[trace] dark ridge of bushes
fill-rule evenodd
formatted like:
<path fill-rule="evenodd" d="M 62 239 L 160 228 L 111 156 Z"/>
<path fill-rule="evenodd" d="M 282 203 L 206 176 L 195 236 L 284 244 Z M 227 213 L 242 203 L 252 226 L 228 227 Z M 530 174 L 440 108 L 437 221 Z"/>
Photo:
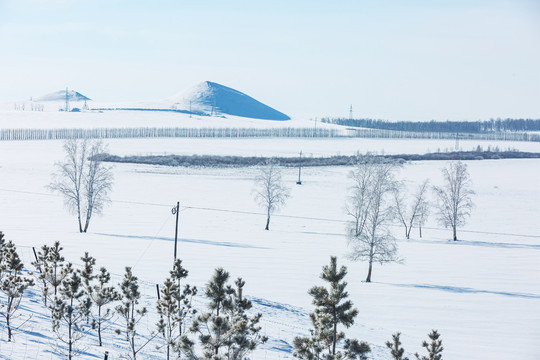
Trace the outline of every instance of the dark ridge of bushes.
<path fill-rule="evenodd" d="M 140 156 L 127 156 L 123 157 L 109 154 L 103 154 L 93 160 L 108 162 L 141 164 L 171 166 L 194 167 L 208 167 L 225 168 L 248 167 L 260 165 L 269 160 L 277 161 L 281 166 L 288 167 L 296 167 L 300 165 L 307 167 L 332 166 L 347 166 L 354 165 L 358 160 L 359 155 L 347 156 L 341 155 L 326 157 L 276 157 L 273 158 L 263 157 L 226 156 L 210 155 L 162 155 Z M 513 151 L 475 151 L 441 152 L 422 154 L 377 155 L 382 159 L 391 159 L 401 161 L 446 160 L 473 160 L 496 159 L 513 159 L 540 158 L 540 153 L 525 152 Z"/>

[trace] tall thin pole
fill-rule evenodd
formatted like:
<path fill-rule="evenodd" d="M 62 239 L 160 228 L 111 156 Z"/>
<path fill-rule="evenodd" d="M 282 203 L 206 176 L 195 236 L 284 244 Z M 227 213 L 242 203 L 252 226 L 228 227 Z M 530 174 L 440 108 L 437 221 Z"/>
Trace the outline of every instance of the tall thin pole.
<path fill-rule="evenodd" d="M 179 203 L 178 201 L 176 206 L 172 208 L 172 214 L 175 215 L 176 215 L 176 219 L 175 236 L 174 255 L 174 262 L 176 262 L 177 256 L 177 246 L 178 228 L 179 210 Z"/>
<path fill-rule="evenodd" d="M 302 151 L 300 151 L 299 156 L 300 154 L 299 160 L 299 164 L 298 181 L 297 180 L 296 184 L 300 185 L 302 184 L 301 179 L 301 175 L 302 159 Z"/>

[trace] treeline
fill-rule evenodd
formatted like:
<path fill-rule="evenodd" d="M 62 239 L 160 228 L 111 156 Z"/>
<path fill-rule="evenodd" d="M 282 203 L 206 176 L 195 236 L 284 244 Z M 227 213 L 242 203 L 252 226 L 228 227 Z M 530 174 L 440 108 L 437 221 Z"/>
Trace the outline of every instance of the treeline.
<path fill-rule="evenodd" d="M 332 118 L 322 118 L 321 121 L 325 123 L 329 123 L 354 127 L 359 127 L 377 129 L 419 132 L 440 132 L 463 133 L 482 133 L 489 132 L 518 131 L 540 131 L 540 119 L 513 119 L 509 118 L 505 119 L 492 119 L 485 121 L 451 121 L 439 122 L 434 120 L 421 122 L 405 121 L 392 122 L 385 120 L 364 118 L 366 119 Z"/>
<path fill-rule="evenodd" d="M 276 161 L 283 167 L 295 167 L 300 166 L 309 167 L 332 166 L 349 166 L 357 163 L 358 155 L 351 156 L 341 155 L 326 157 L 276 157 L 272 158 L 259 156 L 255 157 L 209 155 L 161 155 L 139 156 L 119 156 L 108 154 L 102 154 L 91 159 L 107 162 L 172 166 L 195 167 L 213 167 L 217 168 L 228 167 L 248 167 L 261 165 L 271 160 Z M 440 152 L 421 154 L 411 154 L 381 155 L 376 157 L 406 161 L 435 160 L 473 160 L 496 159 L 511 159 L 540 158 L 540 153 L 524 152 L 513 150 L 499 151 L 498 149 L 485 151 L 479 147 L 474 151 Z"/>

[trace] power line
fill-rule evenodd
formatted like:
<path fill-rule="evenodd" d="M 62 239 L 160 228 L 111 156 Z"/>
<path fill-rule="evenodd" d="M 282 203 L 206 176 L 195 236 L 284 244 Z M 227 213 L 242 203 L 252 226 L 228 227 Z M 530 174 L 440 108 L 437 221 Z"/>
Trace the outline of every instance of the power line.
<path fill-rule="evenodd" d="M 218 208 L 190 206 L 180 206 L 181 211 L 192 209 L 193 210 L 223 212 L 241 214 L 247 215 L 266 216 L 266 213 L 260 212 Z M 329 218 L 315 217 L 281 214 L 275 214 L 271 216 L 278 217 L 295 219 L 345 223 L 349 222 L 347 220 L 333 219 Z M 540 238 L 540 235 L 522 234 L 482 231 L 461 229 L 460 232 L 481 234 L 492 235 L 509 236 L 533 238 Z M 119 200 L 110 200 L 111 203 L 131 204 L 145 206 L 154 206 L 170 208 L 171 204 L 165 204 L 145 202 L 139 202 Z M 59 197 L 59 195 L 44 193 L 5 189 L 0 188 L 0 191 L 36 195 Z M 443 231 L 448 230 L 444 228 L 426 227 L 422 227 L 425 229 Z M 396 227 L 400 227 L 400 225 L 390 225 Z"/>

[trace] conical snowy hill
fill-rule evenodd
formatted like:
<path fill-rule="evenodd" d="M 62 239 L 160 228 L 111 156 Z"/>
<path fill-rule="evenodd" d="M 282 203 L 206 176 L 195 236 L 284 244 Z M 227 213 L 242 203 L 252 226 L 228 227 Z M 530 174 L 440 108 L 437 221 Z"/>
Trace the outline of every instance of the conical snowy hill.
<path fill-rule="evenodd" d="M 225 114 L 250 118 L 270 120 L 290 120 L 290 117 L 272 108 L 237 90 L 209 81 L 205 81 L 191 88 L 184 92 L 169 99 L 172 101 L 175 108 L 183 110 L 203 113 L 211 115 L 220 114 Z"/>
<path fill-rule="evenodd" d="M 33 99 L 35 101 L 66 101 L 66 90 L 61 90 L 56 92 L 55 92 L 38 97 Z M 85 96 L 80 93 L 73 90 L 68 90 L 67 95 L 70 101 L 87 101 L 92 100 Z"/>

